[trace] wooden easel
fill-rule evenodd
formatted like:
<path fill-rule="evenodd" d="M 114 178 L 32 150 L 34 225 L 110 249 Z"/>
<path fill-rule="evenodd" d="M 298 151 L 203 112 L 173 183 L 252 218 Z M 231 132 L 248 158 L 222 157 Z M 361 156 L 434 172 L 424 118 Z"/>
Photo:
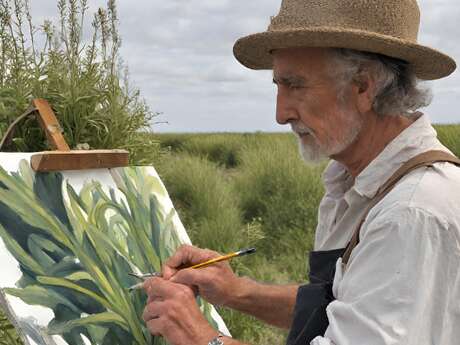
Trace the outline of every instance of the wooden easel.
<path fill-rule="evenodd" d="M 15 128 L 23 119 L 35 114 L 39 124 L 45 133 L 49 146 L 55 151 L 46 151 L 37 153 L 31 156 L 31 166 L 34 171 L 42 172 L 53 171 L 76 170 L 94 169 L 120 167 L 127 166 L 129 159 L 129 153 L 125 150 L 71 150 L 64 138 L 62 134 L 62 129 L 55 115 L 48 102 L 44 99 L 34 99 L 31 106 L 28 111 L 15 120 L 10 126 L 0 144 L 0 148 L 2 148 L 11 141 Z"/>

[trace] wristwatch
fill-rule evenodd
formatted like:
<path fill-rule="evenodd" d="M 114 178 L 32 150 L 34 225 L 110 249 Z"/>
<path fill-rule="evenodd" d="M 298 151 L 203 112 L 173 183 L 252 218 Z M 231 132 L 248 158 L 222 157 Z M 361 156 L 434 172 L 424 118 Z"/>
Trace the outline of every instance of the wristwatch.
<path fill-rule="evenodd" d="M 219 335 L 212 339 L 208 344 L 209 345 L 224 345 L 224 343 L 222 339 L 220 339 L 224 337 L 222 336 L 224 335 L 220 334 Z"/>

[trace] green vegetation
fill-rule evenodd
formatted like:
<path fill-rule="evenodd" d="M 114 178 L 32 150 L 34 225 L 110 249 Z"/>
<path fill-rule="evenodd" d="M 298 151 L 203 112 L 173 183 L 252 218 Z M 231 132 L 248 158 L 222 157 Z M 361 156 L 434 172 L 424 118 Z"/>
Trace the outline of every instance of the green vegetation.
<path fill-rule="evenodd" d="M 290 134 L 164 134 L 155 136 L 160 142 L 164 154 L 154 164 L 162 178 L 195 245 L 225 252 L 252 245 L 257 247 L 259 254 L 231 262 L 234 268 L 240 275 L 245 275 L 261 281 L 284 284 L 306 281 L 306 267 L 307 252 L 311 250 L 317 218 L 317 208 L 323 193 L 320 177 L 325 164 L 318 167 L 308 167 L 300 159 L 295 138 Z M 221 307 L 220 312 L 235 337 L 253 345 L 284 344 L 286 332 L 269 327 L 250 317 Z M 440 140 L 458 156 L 460 152 L 460 125 L 437 126 Z"/>
<path fill-rule="evenodd" d="M 91 38 L 89 42 L 84 42 L 83 38 L 88 6 L 88 0 L 57 0 L 58 16 L 57 24 L 47 20 L 37 28 L 33 23 L 29 7 L 29 0 L 0 0 L 0 137 L 2 137 L 11 122 L 28 108 L 32 98 L 42 97 L 50 102 L 63 128 L 65 138 L 71 147 L 108 148 L 124 148 L 131 152 L 132 161 L 150 162 L 155 152 L 155 142 L 149 137 L 138 134 L 139 130 L 147 130 L 155 114 L 150 111 L 140 96 L 139 91 L 129 86 L 127 72 L 119 56 L 121 40 L 117 30 L 118 20 L 116 5 L 114 0 L 109 0 L 106 8 L 101 8 L 93 16 Z M 23 123 L 15 134 L 13 151 L 39 151 L 45 149 L 46 145 L 44 135 L 34 120 L 30 118 Z"/>
<path fill-rule="evenodd" d="M 435 126 L 438 133 L 438 137 L 443 144 L 447 147 L 458 157 L 460 157 L 460 125 L 439 125 Z"/>
<path fill-rule="evenodd" d="M 0 308 L 0 345 L 22 345 L 22 342 L 19 337 L 16 330 L 15 329 L 4 314 Z"/>

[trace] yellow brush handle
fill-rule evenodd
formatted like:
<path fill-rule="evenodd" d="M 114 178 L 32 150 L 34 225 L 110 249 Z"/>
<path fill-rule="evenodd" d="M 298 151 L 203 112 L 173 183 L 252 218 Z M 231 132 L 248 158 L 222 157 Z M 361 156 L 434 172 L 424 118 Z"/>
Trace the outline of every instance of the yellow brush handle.
<path fill-rule="evenodd" d="M 239 252 L 236 252 L 215 258 L 199 264 L 194 265 L 188 268 L 192 268 L 195 269 L 205 267 L 212 264 L 222 261 L 228 260 L 236 256 L 238 256 Z"/>
<path fill-rule="evenodd" d="M 222 261 L 228 260 L 232 258 L 245 255 L 254 253 L 257 250 L 254 248 L 248 248 L 242 250 L 214 258 L 202 263 L 197 264 L 192 266 L 184 267 L 178 267 L 177 269 L 193 268 L 194 269 L 205 267 L 212 264 Z M 140 275 L 136 274 L 129 274 L 134 276 L 143 280 L 155 276 L 161 276 L 161 273 L 151 273 L 145 274 Z M 143 289 L 144 283 L 139 283 L 129 288 L 130 291 L 139 289 Z"/>

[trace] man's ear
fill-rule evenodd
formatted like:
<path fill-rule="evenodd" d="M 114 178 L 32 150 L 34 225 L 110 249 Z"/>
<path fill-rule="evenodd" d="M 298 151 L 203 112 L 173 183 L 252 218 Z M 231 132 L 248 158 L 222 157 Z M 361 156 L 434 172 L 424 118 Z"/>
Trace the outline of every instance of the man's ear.
<path fill-rule="evenodd" d="M 372 110 L 375 97 L 376 85 L 375 81 L 368 72 L 364 72 L 359 74 L 359 76 L 354 80 L 355 84 L 355 88 L 357 105 L 359 112 L 363 114 L 367 113 Z"/>

